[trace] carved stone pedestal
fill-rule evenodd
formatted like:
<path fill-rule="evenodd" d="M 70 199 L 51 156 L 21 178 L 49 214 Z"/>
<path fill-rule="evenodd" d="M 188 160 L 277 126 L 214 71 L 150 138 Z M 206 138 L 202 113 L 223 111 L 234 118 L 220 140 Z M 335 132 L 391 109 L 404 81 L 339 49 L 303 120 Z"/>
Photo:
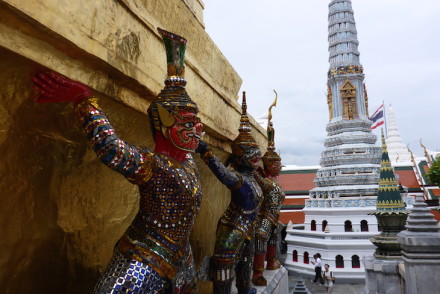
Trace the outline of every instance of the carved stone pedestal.
<path fill-rule="evenodd" d="M 373 256 L 368 256 L 363 258 L 363 261 L 366 272 L 366 283 L 362 294 L 398 294 L 402 293 L 400 282 L 399 269 L 399 264 L 404 262 L 401 260 L 388 260 L 378 259 Z"/>
<path fill-rule="evenodd" d="M 440 229 L 438 223 L 430 212 L 422 196 L 418 196 L 411 212 L 408 218 L 407 229 L 398 234 L 398 239 L 402 248 L 403 258 L 405 266 L 405 277 L 406 293 L 429 294 L 438 292 L 440 288 L 440 281 L 438 274 L 440 271 Z"/>

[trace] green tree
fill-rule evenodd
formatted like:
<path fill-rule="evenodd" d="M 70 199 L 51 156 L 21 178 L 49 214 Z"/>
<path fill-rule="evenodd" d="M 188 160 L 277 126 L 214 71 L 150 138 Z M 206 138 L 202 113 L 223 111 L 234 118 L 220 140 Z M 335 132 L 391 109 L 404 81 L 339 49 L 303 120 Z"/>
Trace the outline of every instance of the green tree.
<path fill-rule="evenodd" d="M 429 170 L 427 174 L 427 176 L 430 182 L 432 183 L 440 186 L 440 158 L 437 158 L 437 159 L 433 164 Z"/>

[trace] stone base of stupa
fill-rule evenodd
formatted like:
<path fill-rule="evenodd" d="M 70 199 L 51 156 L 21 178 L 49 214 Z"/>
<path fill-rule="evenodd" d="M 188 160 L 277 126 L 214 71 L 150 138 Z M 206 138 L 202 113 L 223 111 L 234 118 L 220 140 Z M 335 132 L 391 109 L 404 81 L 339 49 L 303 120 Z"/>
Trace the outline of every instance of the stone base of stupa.
<path fill-rule="evenodd" d="M 378 259 L 373 256 L 365 256 L 363 259 L 366 275 L 365 287 L 362 293 L 365 294 L 374 294 L 378 293 L 383 294 L 401 294 L 402 292 L 400 281 L 399 270 L 399 264 L 403 263 L 403 259 L 386 260 L 382 259 Z"/>

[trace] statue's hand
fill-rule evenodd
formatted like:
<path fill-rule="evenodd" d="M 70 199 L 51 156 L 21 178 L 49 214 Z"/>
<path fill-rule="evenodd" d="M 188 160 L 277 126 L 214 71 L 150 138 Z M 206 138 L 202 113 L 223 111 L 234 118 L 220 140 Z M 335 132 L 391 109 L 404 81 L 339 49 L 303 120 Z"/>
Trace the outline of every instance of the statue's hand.
<path fill-rule="evenodd" d="M 199 143 L 199 144 L 196 150 L 195 149 L 195 153 L 199 153 L 202 157 L 208 150 L 208 146 L 206 142 L 200 140 Z"/>
<path fill-rule="evenodd" d="M 34 88 L 39 94 L 36 100 L 39 103 L 50 103 L 57 102 L 70 101 L 76 104 L 77 103 L 86 98 L 92 96 L 92 93 L 89 87 L 79 82 L 74 81 L 66 77 L 61 75 L 54 72 L 44 72 L 40 72 L 32 76 L 33 86 Z"/>

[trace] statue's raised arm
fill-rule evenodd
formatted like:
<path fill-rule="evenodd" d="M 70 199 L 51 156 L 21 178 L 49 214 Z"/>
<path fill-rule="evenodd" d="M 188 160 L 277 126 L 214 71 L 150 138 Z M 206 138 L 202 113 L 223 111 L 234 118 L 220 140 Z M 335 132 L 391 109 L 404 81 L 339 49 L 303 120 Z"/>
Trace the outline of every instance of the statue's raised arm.
<path fill-rule="evenodd" d="M 152 151 L 141 152 L 138 147 L 130 145 L 119 137 L 102 110 L 98 104 L 98 98 L 94 97 L 90 89 L 85 85 L 79 82 L 73 81 L 55 72 L 42 72 L 37 74 L 32 78 L 35 88 L 40 94 L 35 100 L 40 103 L 48 103 L 69 101 L 74 104 L 74 111 L 91 145 L 102 162 L 114 170 L 120 173 L 133 183 L 139 184 L 147 180 L 151 176 L 152 170 Z"/>

